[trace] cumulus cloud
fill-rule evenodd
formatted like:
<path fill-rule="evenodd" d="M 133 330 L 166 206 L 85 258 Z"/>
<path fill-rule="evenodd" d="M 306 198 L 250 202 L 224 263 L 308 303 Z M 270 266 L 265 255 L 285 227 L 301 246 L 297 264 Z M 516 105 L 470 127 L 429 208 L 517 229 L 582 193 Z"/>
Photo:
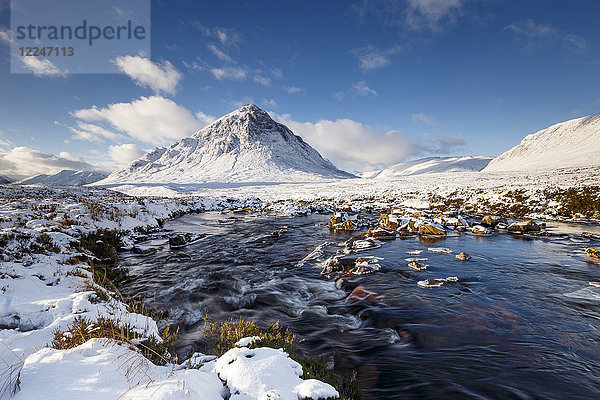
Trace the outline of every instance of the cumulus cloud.
<path fill-rule="evenodd" d="M 44 77 L 50 77 L 54 78 L 61 77 L 65 77 L 69 71 L 65 70 L 62 70 L 48 59 L 41 59 L 38 57 L 20 57 L 21 61 L 25 69 L 32 71 L 35 76 Z"/>
<path fill-rule="evenodd" d="M 350 119 L 322 120 L 315 123 L 309 122 L 299 122 L 292 119 L 290 115 L 283 115 L 273 114 L 274 118 L 288 126 L 293 132 L 300 136 L 308 143 L 319 151 L 322 156 L 328 159 L 339 167 L 349 170 L 370 170 L 397 163 L 422 151 L 422 146 L 410 140 L 401 132 L 392 130 L 384 132 L 379 131 L 369 126 Z"/>
<path fill-rule="evenodd" d="M 429 125 L 436 125 L 436 122 L 434 118 L 426 115 L 427 114 L 421 113 L 414 113 L 416 114 L 412 114 L 411 118 L 414 123 L 423 123 Z"/>
<path fill-rule="evenodd" d="M 84 140 L 92 142 L 103 142 L 104 139 L 111 140 L 117 140 L 126 138 L 122 134 L 115 133 L 104 128 L 94 124 L 86 123 L 80 121 L 77 123 L 77 127 L 68 127 L 74 134 L 72 138 L 75 139 Z"/>
<path fill-rule="evenodd" d="M 118 68 L 135 82 L 138 86 L 150 88 L 157 94 L 161 92 L 175 95 L 177 85 L 183 76 L 168 60 L 161 63 L 151 61 L 150 59 L 140 56 L 131 56 L 130 55 L 117 57 L 114 61 Z"/>
<path fill-rule="evenodd" d="M 4 152 L 0 152 L 0 169 L 4 175 L 19 179 L 39 174 L 54 174 L 64 169 L 83 170 L 97 170 L 94 166 L 76 157 L 67 152 L 63 152 L 58 155 L 47 154 L 27 147 L 13 147 L 10 151 Z"/>
<path fill-rule="evenodd" d="M 113 145 L 109 146 L 108 153 L 110 157 L 113 161 L 116 167 L 122 167 L 139 158 L 145 154 L 145 151 L 137 145 L 129 143 L 130 144 Z"/>
<path fill-rule="evenodd" d="M 119 103 L 111 104 L 104 108 L 95 107 L 75 111 L 72 115 L 82 121 L 89 123 L 107 123 L 115 129 L 128 135 L 132 138 L 143 142 L 155 144 L 169 144 L 174 141 L 188 136 L 207 125 L 206 119 L 195 116 L 187 109 L 168 99 L 158 96 L 151 96 L 138 99 L 128 103 Z"/>

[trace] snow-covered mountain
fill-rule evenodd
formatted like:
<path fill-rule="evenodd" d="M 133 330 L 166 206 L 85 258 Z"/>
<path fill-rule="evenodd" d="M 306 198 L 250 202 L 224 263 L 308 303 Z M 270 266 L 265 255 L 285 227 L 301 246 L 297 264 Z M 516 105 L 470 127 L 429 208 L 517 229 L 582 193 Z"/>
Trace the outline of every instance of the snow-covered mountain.
<path fill-rule="evenodd" d="M 407 162 L 402 162 L 386 168 L 377 173 L 362 174 L 364 178 L 386 179 L 401 176 L 447 172 L 455 172 L 478 171 L 482 170 L 490 161 L 493 157 L 475 156 L 459 156 L 455 157 L 430 157 Z"/>
<path fill-rule="evenodd" d="M 55 185 L 76 186 L 80 186 L 93 183 L 106 178 L 108 174 L 102 172 L 92 171 L 63 170 L 53 175 L 42 174 L 36 175 L 16 182 L 17 184 L 30 185 L 38 184 L 41 185 Z"/>
<path fill-rule="evenodd" d="M 546 170 L 580 167 L 600 166 L 600 113 L 563 122 L 527 136 L 516 146 L 491 161 L 482 172 L 519 171 Z"/>
<path fill-rule="evenodd" d="M 0 176 L 0 184 L 10 184 L 14 182 L 15 182 L 15 180 L 11 178 L 1 175 Z"/>
<path fill-rule="evenodd" d="M 166 148 L 162 147 L 156 148 L 122 169 L 114 172 L 106 179 L 96 184 L 100 185 L 132 183 L 176 183 L 243 182 L 311 182 L 334 178 L 346 178 L 354 176 L 338 169 L 298 136 L 294 135 L 286 126 L 276 122 L 264 111 L 250 103 L 226 115 L 194 134 Z"/>

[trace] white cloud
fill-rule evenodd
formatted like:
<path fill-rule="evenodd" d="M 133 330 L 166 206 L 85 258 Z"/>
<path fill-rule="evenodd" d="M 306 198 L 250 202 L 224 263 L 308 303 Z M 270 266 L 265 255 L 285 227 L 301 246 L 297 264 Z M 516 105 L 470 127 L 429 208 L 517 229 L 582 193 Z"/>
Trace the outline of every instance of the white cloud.
<path fill-rule="evenodd" d="M 207 47 L 216 57 L 225 62 L 230 63 L 234 63 L 234 60 L 226 53 L 214 45 L 210 43 Z"/>
<path fill-rule="evenodd" d="M 150 88 L 157 94 L 162 92 L 174 95 L 176 91 L 176 87 L 183 76 L 168 60 L 161 63 L 156 63 L 147 58 L 140 56 L 128 56 L 117 57 L 114 62 L 122 72 L 129 76 L 138 86 Z"/>
<path fill-rule="evenodd" d="M 245 80 L 247 75 L 246 69 L 239 67 L 235 67 L 225 66 L 220 68 L 211 68 L 210 71 L 217 80 L 233 80 L 238 81 Z"/>
<path fill-rule="evenodd" d="M 273 99 L 262 99 L 262 105 L 266 107 L 275 108 L 277 108 L 277 102 Z"/>
<path fill-rule="evenodd" d="M 241 34 L 233 29 L 221 27 L 208 27 L 196 21 L 195 20 L 192 24 L 198 28 L 206 37 L 210 37 L 215 38 L 223 45 L 230 46 L 235 46 L 241 42 L 242 38 Z"/>
<path fill-rule="evenodd" d="M 413 142 L 400 132 L 392 130 L 384 132 L 378 131 L 369 126 L 350 119 L 326 120 L 321 120 L 315 123 L 309 122 L 299 122 L 292 119 L 290 115 L 283 115 L 273 114 L 274 118 L 288 126 L 294 133 L 300 136 L 308 143 L 319 151 L 321 155 L 340 167 L 349 170 L 369 170 L 397 163 L 422 151 L 422 147 L 418 144 Z"/>
<path fill-rule="evenodd" d="M 128 164 L 132 161 L 137 159 L 144 155 L 147 152 L 138 146 L 137 144 L 130 144 L 113 145 L 109 146 L 108 153 L 111 159 L 113 160 L 116 167 L 121 167 Z"/>
<path fill-rule="evenodd" d="M 503 28 L 515 35 L 515 42 L 520 43 L 523 49 L 526 53 L 530 53 L 535 49 L 545 44 L 562 44 L 567 51 L 574 53 L 580 53 L 588 50 L 588 43 L 583 37 L 572 33 L 567 34 L 549 24 L 537 23 L 530 19 L 515 22 Z"/>
<path fill-rule="evenodd" d="M 257 83 L 267 87 L 271 86 L 271 78 L 264 75 L 262 71 L 259 69 L 257 69 L 254 74 L 253 81 Z"/>
<path fill-rule="evenodd" d="M 408 0 L 407 2 L 405 19 L 407 24 L 411 29 L 418 30 L 428 30 L 437 31 L 441 29 L 444 22 L 454 23 L 458 17 L 463 13 L 463 6 L 466 0 Z"/>
<path fill-rule="evenodd" d="M 578 35 L 572 33 L 567 35 L 563 39 L 563 44 L 566 49 L 574 53 L 578 53 L 586 51 L 589 47 L 586 40 L 582 37 Z"/>
<path fill-rule="evenodd" d="M 97 125 L 93 124 L 86 123 L 79 121 L 76 128 L 74 127 L 68 127 L 74 134 L 72 138 L 94 142 L 102 142 L 103 139 L 114 140 L 124 139 L 125 138 L 122 134 L 115 133 Z"/>
<path fill-rule="evenodd" d="M 367 96 L 371 95 L 376 96 L 377 92 L 369 87 L 365 81 L 361 81 L 354 83 L 352 86 L 353 92 L 361 96 Z"/>
<path fill-rule="evenodd" d="M 538 24 L 528 18 L 527 20 L 519 21 L 505 27 L 504 28 L 505 30 L 513 32 L 523 37 L 530 38 L 543 38 L 550 37 L 556 35 L 559 31 L 555 28 L 548 24 Z"/>
<path fill-rule="evenodd" d="M 64 70 L 64 71 L 59 68 L 53 63 L 48 59 L 41 59 L 37 57 L 21 57 L 21 60 L 25 68 L 33 72 L 35 76 L 44 77 L 65 77 L 69 71 Z"/>
<path fill-rule="evenodd" d="M 203 124 L 207 125 L 215 121 L 217 118 L 211 115 L 206 114 L 201 111 L 198 111 L 196 114 L 196 118 L 202 122 Z"/>
<path fill-rule="evenodd" d="M 116 103 L 100 109 L 96 107 L 74 111 L 73 116 L 85 122 L 107 123 L 119 131 L 127 133 L 132 138 L 144 142 L 155 144 L 169 144 L 176 140 L 189 136 L 206 125 L 205 121 L 197 118 L 187 109 L 168 99 L 158 96 L 142 97 L 129 103 Z"/>
<path fill-rule="evenodd" d="M 59 155 L 46 154 L 27 147 L 15 147 L 9 151 L 0 153 L 0 169 L 4 175 L 16 178 L 23 178 L 39 174 L 54 174 L 64 169 L 83 170 L 95 170 L 95 167 L 79 158 L 74 157 L 67 152 L 63 152 Z"/>
<path fill-rule="evenodd" d="M 373 89 L 369 87 L 365 81 L 360 81 L 352 84 L 351 90 L 334 92 L 333 96 L 340 101 L 344 99 L 345 97 L 350 96 L 354 97 L 361 96 L 377 96 L 377 92 Z"/>
<path fill-rule="evenodd" d="M 360 69 L 364 72 L 382 68 L 391 65 L 391 56 L 398 54 L 403 50 L 401 46 L 395 45 L 387 49 L 378 49 L 371 45 L 365 47 L 352 50 L 352 52 L 358 60 Z"/>
<path fill-rule="evenodd" d="M 12 40 L 11 31 L 10 31 L 5 28 L 0 26 L 0 41 L 5 43 L 9 45 L 12 44 Z"/>
<path fill-rule="evenodd" d="M 421 113 L 414 113 L 416 114 L 412 114 L 411 118 L 414 123 L 423 123 L 429 125 L 436 125 L 436 122 L 434 118 L 426 115 L 427 114 Z"/>
<path fill-rule="evenodd" d="M 307 91 L 303 88 L 292 86 L 290 87 L 284 87 L 284 89 L 287 93 L 292 94 L 305 94 L 306 92 Z"/>

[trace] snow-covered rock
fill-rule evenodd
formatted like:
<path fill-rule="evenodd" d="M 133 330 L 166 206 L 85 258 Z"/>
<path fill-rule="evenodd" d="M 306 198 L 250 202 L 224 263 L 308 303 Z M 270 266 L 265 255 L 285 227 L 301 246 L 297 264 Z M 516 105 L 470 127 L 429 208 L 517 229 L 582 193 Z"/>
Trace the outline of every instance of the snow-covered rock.
<path fill-rule="evenodd" d="M 600 166 L 600 113 L 560 123 L 527 136 L 518 145 L 507 151 L 490 162 L 483 172 L 548 170 L 564 168 L 571 168 Z"/>
<path fill-rule="evenodd" d="M 216 361 L 214 370 L 222 380 L 226 381 L 231 394 L 230 400 L 255 399 L 266 399 L 297 400 L 309 397 L 315 400 L 340 397 L 338 392 L 330 385 L 320 381 L 312 380 L 303 381 L 300 377 L 303 373 L 301 365 L 292 359 L 281 349 L 264 348 L 250 349 L 243 347 L 231 349 Z"/>
<path fill-rule="evenodd" d="M 77 186 L 81 186 L 93 183 L 105 178 L 109 175 L 103 172 L 93 171 L 64 170 L 52 175 L 42 174 L 36 175 L 16 182 L 17 184 L 28 185 L 54 185 Z"/>
<path fill-rule="evenodd" d="M 456 157 L 430 157 L 406 162 L 402 162 L 388 167 L 377 173 L 373 173 L 363 174 L 362 177 L 368 178 L 387 179 L 395 177 L 412 175 L 436 173 L 449 172 L 456 172 L 479 171 L 483 169 L 490 161 L 492 157 L 476 156 L 458 156 Z"/>
<path fill-rule="evenodd" d="M 294 135 L 287 127 L 274 121 L 269 114 L 252 104 L 248 104 L 223 117 L 189 137 L 182 140 L 166 148 L 156 148 L 124 168 L 114 172 L 106 179 L 96 184 L 100 185 L 120 183 L 172 183 L 247 182 L 309 182 L 320 181 L 336 178 L 346 178 L 354 176 L 338 169 L 298 136 Z"/>

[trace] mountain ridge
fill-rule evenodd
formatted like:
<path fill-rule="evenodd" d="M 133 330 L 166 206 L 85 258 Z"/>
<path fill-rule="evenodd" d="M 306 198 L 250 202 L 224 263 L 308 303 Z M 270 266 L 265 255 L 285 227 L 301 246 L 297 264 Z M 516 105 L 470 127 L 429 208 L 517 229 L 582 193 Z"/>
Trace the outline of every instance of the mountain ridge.
<path fill-rule="evenodd" d="M 482 172 L 534 171 L 539 170 L 551 170 L 565 168 L 590 167 L 600 165 L 600 117 L 600 113 L 591 115 L 562 122 L 528 135 L 517 145 L 508 150 L 490 162 Z"/>
<path fill-rule="evenodd" d="M 273 120 L 270 115 L 253 104 L 248 104 L 220 118 L 194 134 L 167 147 L 157 147 L 124 168 L 114 172 L 97 185 L 121 183 L 200 183 L 223 182 L 307 182 L 338 178 L 352 178 L 352 174 L 340 170 L 285 126 Z"/>

